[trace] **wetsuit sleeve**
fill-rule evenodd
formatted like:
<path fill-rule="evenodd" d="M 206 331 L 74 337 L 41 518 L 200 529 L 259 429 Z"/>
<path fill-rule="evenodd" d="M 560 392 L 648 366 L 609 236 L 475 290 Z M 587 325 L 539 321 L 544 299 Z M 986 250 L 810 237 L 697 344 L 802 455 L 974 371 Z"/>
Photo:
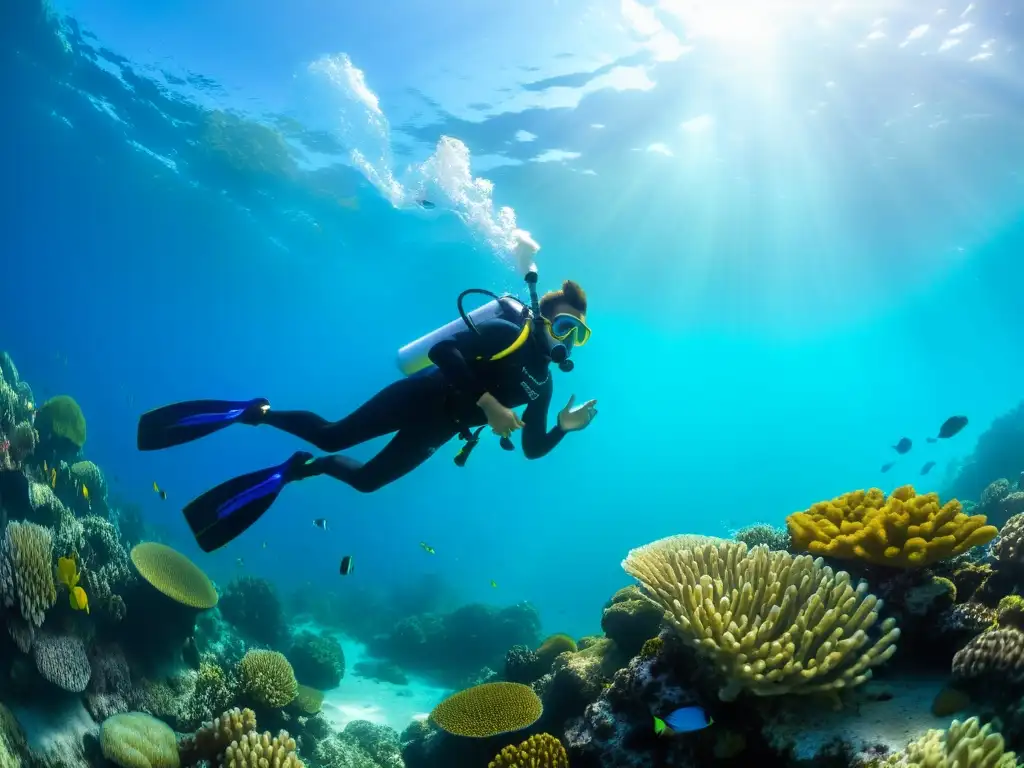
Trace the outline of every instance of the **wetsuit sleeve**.
<path fill-rule="evenodd" d="M 553 390 L 552 380 L 549 378 L 539 393 L 539 397 L 528 404 L 521 419 L 524 423 L 521 443 L 524 455 L 528 460 L 543 457 L 555 447 L 566 434 L 558 424 L 549 431 L 547 427 L 548 412 Z"/>
<path fill-rule="evenodd" d="M 428 353 L 429 358 L 453 387 L 471 398 L 474 403 L 485 393 L 485 388 L 471 367 L 470 361 L 490 357 L 505 349 L 515 341 L 521 330 L 514 324 L 506 320 L 496 319 L 477 325 L 478 333 L 468 329 L 457 334 L 454 338 L 442 341 L 434 345 Z"/>

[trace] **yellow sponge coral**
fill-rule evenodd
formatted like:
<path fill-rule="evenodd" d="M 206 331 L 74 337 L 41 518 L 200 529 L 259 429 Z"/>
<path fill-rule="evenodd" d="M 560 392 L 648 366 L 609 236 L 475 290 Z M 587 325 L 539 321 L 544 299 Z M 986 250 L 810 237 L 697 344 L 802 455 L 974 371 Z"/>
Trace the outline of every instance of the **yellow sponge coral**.
<path fill-rule="evenodd" d="M 298 687 L 293 668 L 282 653 L 266 650 L 257 649 L 248 651 L 238 664 L 238 676 L 242 691 L 257 701 L 269 707 L 278 708 L 286 706 L 294 700 L 298 693 Z"/>
<path fill-rule="evenodd" d="M 543 712 L 542 702 L 530 686 L 509 682 L 497 682 L 478 685 L 449 696 L 434 708 L 429 718 L 445 731 L 460 736 L 482 738 L 523 729 L 537 721 Z"/>
<path fill-rule="evenodd" d="M 517 746 L 506 746 L 489 764 L 488 768 L 569 768 L 567 753 L 563 745 L 557 738 L 546 733 L 532 736 Z"/>
<path fill-rule="evenodd" d="M 961 722 L 954 720 L 947 731 L 931 730 L 924 736 L 909 745 L 904 753 L 892 756 L 882 765 L 893 768 L 1014 768 L 1018 765 L 1015 753 L 1005 751 L 1003 736 L 991 731 L 991 725 L 981 726 L 977 717 Z"/>
<path fill-rule="evenodd" d="M 997 528 L 986 524 L 986 516 L 965 514 L 959 501 L 953 499 L 942 506 L 936 493 L 917 495 L 912 486 L 903 486 L 893 491 L 887 499 L 881 489 L 848 493 L 829 501 L 817 503 L 804 512 L 793 513 L 787 519 L 787 525 L 795 548 L 813 554 L 902 568 L 919 568 L 962 553 L 974 547 L 988 543 L 998 534 Z"/>

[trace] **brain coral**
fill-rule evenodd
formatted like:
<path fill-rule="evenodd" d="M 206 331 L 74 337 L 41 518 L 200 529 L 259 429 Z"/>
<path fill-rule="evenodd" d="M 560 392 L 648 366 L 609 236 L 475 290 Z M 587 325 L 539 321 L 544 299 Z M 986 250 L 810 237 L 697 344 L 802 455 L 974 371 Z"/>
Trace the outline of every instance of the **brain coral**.
<path fill-rule="evenodd" d="M 296 743 L 286 731 L 280 731 L 278 736 L 271 738 L 269 731 L 259 735 L 252 731 L 226 748 L 223 761 L 223 768 L 296 768 L 304 768 L 304 764 L 297 758 L 296 751 Z"/>
<path fill-rule="evenodd" d="M 918 568 L 961 554 L 974 547 L 988 543 L 999 533 L 994 526 L 986 525 L 985 515 L 966 516 L 959 501 L 953 499 L 940 507 L 938 494 L 917 495 L 912 486 L 903 486 L 893 491 L 888 498 L 877 488 L 849 493 L 829 501 L 815 504 L 804 512 L 793 513 L 786 519 L 794 548 L 814 554 L 903 568 Z"/>
<path fill-rule="evenodd" d="M 51 532 L 46 528 L 32 523 L 12 522 L 6 528 L 0 547 L 0 594 L 6 607 L 18 605 L 22 616 L 31 626 L 41 626 L 46 611 L 56 601 L 56 590 L 53 577 L 53 546 Z"/>
<path fill-rule="evenodd" d="M 967 680 L 978 678 L 987 678 L 997 680 L 1001 683 L 1018 684 L 1024 681 L 1024 633 L 1011 626 L 987 631 L 974 638 L 953 657 L 952 670 L 955 677 Z"/>
<path fill-rule="evenodd" d="M 277 708 L 285 706 L 294 700 L 298 692 L 297 683 L 293 669 L 282 653 L 266 650 L 249 650 L 240 661 L 238 667 L 238 675 L 242 690 L 257 701 L 267 706 Z"/>
<path fill-rule="evenodd" d="M 1016 754 L 1004 750 L 1004 741 L 1001 735 L 990 732 L 990 725 L 982 727 L 976 717 L 962 723 L 954 720 L 947 731 L 931 730 L 924 736 L 909 745 L 904 753 L 889 758 L 883 765 L 889 768 L 986 768 L 1017 768 Z"/>
<path fill-rule="evenodd" d="M 455 735 L 481 738 L 524 729 L 538 720 L 543 712 L 542 702 L 530 686 L 508 682 L 496 682 L 475 686 L 452 695 L 436 706 L 430 715 L 430 719 L 444 730 Z"/>
<path fill-rule="evenodd" d="M 45 679 L 67 691 L 79 693 L 85 690 L 91 677 L 91 666 L 84 643 L 79 637 L 43 633 L 37 637 L 33 646 L 33 654 L 37 669 Z"/>
<path fill-rule="evenodd" d="M 871 676 L 871 668 L 891 658 L 899 632 L 892 619 L 884 621 L 874 638 L 867 633 L 877 620 L 880 603 L 863 582 L 854 589 L 846 572 L 835 573 L 820 561 L 759 546 L 750 551 L 741 542 L 696 543 L 688 536 L 666 538 L 631 551 L 622 565 L 626 571 L 639 580 L 687 644 L 713 662 L 726 682 L 719 694 L 723 700 L 733 700 L 744 688 L 759 696 L 815 692 L 858 685 Z"/>
<path fill-rule="evenodd" d="M 205 573 L 186 557 L 170 547 L 154 542 L 144 542 L 135 546 L 130 553 L 131 560 L 142 577 L 159 591 L 179 603 L 196 609 L 210 609 L 218 603 L 218 595 L 212 583 Z"/>
<path fill-rule="evenodd" d="M 81 448 L 86 441 L 86 422 L 80 407 L 74 399 L 66 395 L 58 395 L 48 400 L 39 407 L 35 422 L 35 426 L 42 439 L 53 436 L 65 439 L 77 448 Z"/>
<path fill-rule="evenodd" d="M 1010 518 L 999 531 L 999 535 L 992 548 L 992 554 L 996 560 L 1003 564 L 1012 565 L 1024 564 L 1024 514 L 1017 514 Z"/>
<path fill-rule="evenodd" d="M 103 756 L 123 768 L 178 768 L 180 761 L 174 732 L 169 726 L 148 714 L 134 712 L 115 715 L 105 720 L 101 726 L 100 740 Z"/>
<path fill-rule="evenodd" d="M 516 746 L 506 746 L 489 764 L 488 768 L 569 768 L 568 756 L 564 747 L 557 738 L 546 733 L 542 733 L 531 737 Z"/>

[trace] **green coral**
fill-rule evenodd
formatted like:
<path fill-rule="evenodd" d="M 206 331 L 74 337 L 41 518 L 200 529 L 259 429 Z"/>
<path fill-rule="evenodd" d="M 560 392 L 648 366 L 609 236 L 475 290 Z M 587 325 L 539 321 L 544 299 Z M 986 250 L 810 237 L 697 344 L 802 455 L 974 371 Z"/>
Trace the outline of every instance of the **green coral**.
<path fill-rule="evenodd" d="M 572 637 L 568 635 L 559 633 L 552 635 L 545 639 L 535 652 L 539 662 L 545 671 L 549 669 L 555 658 L 561 654 L 567 652 L 576 652 L 578 649 L 576 644 Z"/>
<path fill-rule="evenodd" d="M 145 713 L 134 712 L 115 715 L 105 720 L 101 726 L 100 741 L 104 757 L 123 768 L 178 768 L 180 762 L 175 734 L 168 725 Z"/>
<path fill-rule="evenodd" d="M 908 612 L 913 615 L 922 616 L 934 610 L 941 610 L 956 603 L 957 591 L 953 581 L 943 577 L 933 576 L 922 583 L 908 589 L 905 602 Z"/>
<path fill-rule="evenodd" d="M 1019 595 L 1014 594 L 1005 596 L 1000 600 L 997 611 L 998 623 L 1003 626 L 1009 626 L 1024 629 L 1024 599 Z"/>
<path fill-rule="evenodd" d="M 603 612 L 601 626 L 607 637 L 611 638 L 624 653 L 631 657 L 639 653 L 645 642 L 659 633 L 665 611 L 644 597 L 634 585 L 620 590 L 613 597 Z"/>
<path fill-rule="evenodd" d="M 67 441 L 79 451 L 86 443 L 86 420 L 79 405 L 72 397 L 65 395 L 58 395 L 48 400 L 40 406 L 34 423 L 42 441 L 52 443 L 55 438 Z"/>
<path fill-rule="evenodd" d="M 299 690 L 293 667 L 282 653 L 266 650 L 249 650 L 238 664 L 238 678 L 242 691 L 256 701 L 269 707 L 280 708 L 285 706 L 295 699 Z"/>
<path fill-rule="evenodd" d="M 338 686 L 345 673 L 345 661 L 341 644 L 332 636 L 301 632 L 294 640 L 288 656 L 297 678 L 307 685 L 323 690 Z"/>

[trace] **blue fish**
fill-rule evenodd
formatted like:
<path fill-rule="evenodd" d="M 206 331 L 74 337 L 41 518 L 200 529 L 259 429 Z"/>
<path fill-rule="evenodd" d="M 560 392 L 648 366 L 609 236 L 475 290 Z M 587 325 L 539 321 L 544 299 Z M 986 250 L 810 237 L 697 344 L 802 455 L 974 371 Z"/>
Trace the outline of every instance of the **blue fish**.
<path fill-rule="evenodd" d="M 700 730 L 713 724 L 713 719 L 709 717 L 702 707 L 696 706 L 691 706 L 678 709 L 666 716 L 663 720 L 654 716 L 654 732 L 659 735 L 663 734 L 684 733 Z"/>

